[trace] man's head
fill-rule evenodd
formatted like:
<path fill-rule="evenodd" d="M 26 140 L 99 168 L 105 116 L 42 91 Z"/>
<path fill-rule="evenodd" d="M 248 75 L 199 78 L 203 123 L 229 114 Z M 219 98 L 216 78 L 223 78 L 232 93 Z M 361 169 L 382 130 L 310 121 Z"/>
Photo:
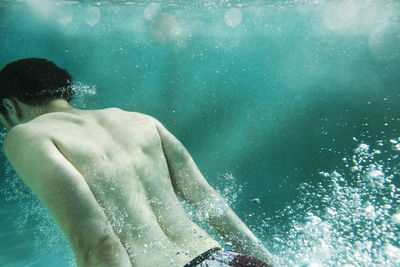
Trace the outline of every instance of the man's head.
<path fill-rule="evenodd" d="M 17 117 L 22 116 L 18 102 L 31 106 L 39 106 L 44 105 L 55 99 L 63 99 L 69 102 L 75 93 L 72 89 L 72 78 L 67 71 L 58 67 L 52 62 L 44 59 L 34 58 L 28 58 L 15 61 L 5 66 L 0 72 L 0 115 L 10 124 L 12 124 L 10 120 L 10 111 L 15 112 Z"/>

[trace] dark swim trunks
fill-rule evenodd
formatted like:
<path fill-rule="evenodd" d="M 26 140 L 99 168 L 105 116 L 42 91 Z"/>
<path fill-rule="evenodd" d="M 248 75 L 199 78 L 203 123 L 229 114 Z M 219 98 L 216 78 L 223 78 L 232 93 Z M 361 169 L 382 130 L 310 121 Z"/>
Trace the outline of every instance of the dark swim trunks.
<path fill-rule="evenodd" d="M 272 267 L 264 262 L 253 257 L 246 255 L 240 254 L 236 252 L 223 250 L 220 248 L 213 248 L 200 255 L 184 266 L 185 267 L 223 267 L 227 266 L 240 267 Z"/>

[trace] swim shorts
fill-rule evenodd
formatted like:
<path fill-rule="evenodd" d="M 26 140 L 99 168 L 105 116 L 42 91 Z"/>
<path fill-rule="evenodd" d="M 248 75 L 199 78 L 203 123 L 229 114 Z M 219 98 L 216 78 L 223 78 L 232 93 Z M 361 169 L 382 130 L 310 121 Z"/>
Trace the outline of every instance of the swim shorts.
<path fill-rule="evenodd" d="M 224 267 L 228 266 L 239 267 L 272 267 L 264 262 L 253 257 L 232 251 L 223 250 L 220 248 L 213 248 L 203 253 L 184 266 L 185 267 Z"/>

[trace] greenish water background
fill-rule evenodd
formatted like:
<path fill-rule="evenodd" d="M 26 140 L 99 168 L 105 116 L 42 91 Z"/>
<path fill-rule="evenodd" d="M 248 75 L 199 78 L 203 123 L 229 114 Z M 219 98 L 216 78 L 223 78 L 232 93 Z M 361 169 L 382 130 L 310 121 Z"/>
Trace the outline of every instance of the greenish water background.
<path fill-rule="evenodd" d="M 305 182 L 312 186 L 330 184 L 320 172 L 347 172 L 343 158 L 352 156 L 359 143 L 374 144 L 381 140 L 387 143 L 399 136 L 400 72 L 400 4 L 396 1 L 354 1 L 232 2 L 228 1 L 187 3 L 169 1 L 159 2 L 163 11 L 174 16 L 177 22 L 171 24 L 180 31 L 167 41 L 160 41 L 155 34 L 166 29 L 154 29 L 154 22 L 147 20 L 145 10 L 147 3 L 131 4 L 103 2 L 99 5 L 89 2 L 54 5 L 46 1 L 29 1 L 20 3 L 0 2 L 0 66 L 24 57 L 44 57 L 67 69 L 81 85 L 76 105 L 87 108 L 99 108 L 115 106 L 152 115 L 165 124 L 185 145 L 210 183 L 222 191 L 227 188 L 235 210 L 265 242 L 271 243 L 276 231 L 284 231 L 289 225 L 285 212 L 289 203 L 305 201 L 298 188 Z M 35 212 L 31 213 L 27 223 L 18 234 L 14 225 L 23 216 L 21 198 L 16 197 L 9 201 L 0 200 L 2 214 L 0 224 L 3 234 L 0 260 L 8 266 L 20 266 L 17 262 L 32 262 L 45 241 L 35 240 L 35 236 L 51 236 L 39 222 L 45 212 L 39 208 L 35 218 Z M 238 8 L 243 16 L 240 26 L 230 27 L 224 20 L 227 11 L 233 7 Z M 9 182 L 4 174 L 3 180 L 8 191 L 15 182 Z M 52 262 L 46 255 L 38 256 L 38 261 Z M 391 184 L 399 185 L 399 178 L 396 171 Z M 395 154 L 390 149 L 385 153 L 391 159 Z M 84 91 L 84 85 L 91 89 L 93 94 Z M 400 212 L 395 204 L 392 212 Z M 258 197 L 261 203 L 251 202 Z M 350 182 L 355 174 L 347 176 Z M 35 229 L 36 233 L 29 233 L 30 229 Z"/>

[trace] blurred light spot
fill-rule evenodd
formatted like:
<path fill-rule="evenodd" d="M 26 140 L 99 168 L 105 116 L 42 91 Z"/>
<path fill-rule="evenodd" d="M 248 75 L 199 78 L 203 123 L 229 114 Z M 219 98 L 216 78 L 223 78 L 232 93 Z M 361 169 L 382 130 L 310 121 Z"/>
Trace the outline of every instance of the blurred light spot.
<path fill-rule="evenodd" d="M 86 24 L 93 26 L 99 22 L 101 18 L 101 12 L 99 8 L 97 7 L 92 6 L 88 7 L 85 20 Z"/>
<path fill-rule="evenodd" d="M 396 23 L 392 23 L 377 27 L 374 31 L 370 36 L 368 42 L 370 50 L 374 56 L 378 59 L 385 61 L 391 61 L 400 59 L 400 40 L 398 37 L 400 33 L 400 24 Z"/>
<path fill-rule="evenodd" d="M 58 7 L 57 12 L 54 13 L 57 15 L 57 21 L 61 24 L 66 25 L 70 23 L 73 19 L 73 13 L 71 9 L 67 7 L 62 9 Z"/>
<path fill-rule="evenodd" d="M 42 18 L 47 19 L 48 19 L 53 12 L 56 6 L 54 1 L 50 0 L 28 0 L 27 3 L 33 10 L 36 14 L 40 15 Z"/>
<path fill-rule="evenodd" d="M 54 21 L 64 25 L 66 25 L 72 21 L 74 16 L 71 8 L 65 6 L 58 2 L 51 0 L 28 0 L 27 3 L 32 9 L 41 19 Z"/>
<path fill-rule="evenodd" d="M 333 31 L 342 31 L 354 26 L 358 17 L 359 11 L 360 6 L 358 5 L 357 1 L 353 0 L 342 0 L 340 1 L 334 1 L 327 5 L 324 14 L 324 21 L 327 28 Z"/>
<path fill-rule="evenodd" d="M 389 3 L 386 4 L 386 1 L 372 0 L 364 1 L 366 0 L 340 0 L 336 1 L 330 1 L 325 5 L 324 5 L 321 13 L 322 15 L 323 24 L 327 30 L 348 34 L 366 34 L 370 35 L 376 25 L 382 25 L 397 20 L 398 15 L 393 4 Z"/>
<path fill-rule="evenodd" d="M 165 12 L 162 12 L 161 14 L 154 19 L 153 20 L 150 29 L 153 36 L 156 40 L 162 42 L 162 43 L 177 40 L 182 31 L 181 27 L 175 16 Z"/>
<path fill-rule="evenodd" d="M 226 25 L 227 25 L 234 28 L 235 27 L 241 24 L 242 18 L 243 18 L 242 13 L 239 8 L 231 8 L 226 12 L 224 17 Z"/>
<path fill-rule="evenodd" d="M 156 17 L 161 13 L 161 8 L 160 4 L 156 3 L 151 3 L 147 5 L 144 10 L 144 15 L 147 20 L 152 20 Z"/>

